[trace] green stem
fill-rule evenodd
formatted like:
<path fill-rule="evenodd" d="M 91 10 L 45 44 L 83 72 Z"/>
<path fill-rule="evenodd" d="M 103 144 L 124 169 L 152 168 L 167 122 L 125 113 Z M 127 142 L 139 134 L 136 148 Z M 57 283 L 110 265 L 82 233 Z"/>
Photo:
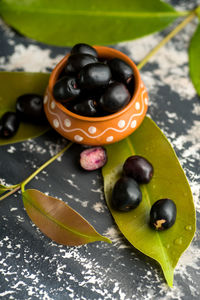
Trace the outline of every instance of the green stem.
<path fill-rule="evenodd" d="M 20 189 L 20 184 L 13 189 L 5 194 L 1 197 L 0 196 L 0 201 L 6 198 L 16 192 Z"/>
<path fill-rule="evenodd" d="M 170 40 L 180 31 L 190 22 L 199 14 L 200 6 L 198 6 L 195 10 L 191 11 L 187 17 L 177 26 L 159 43 L 156 47 L 151 50 L 137 66 L 139 70 L 144 66 L 155 53 L 157 53 L 159 49 L 163 46 Z"/>
<path fill-rule="evenodd" d="M 21 183 L 17 184 L 18 185 L 13 185 L 8 187 L 8 190 L 12 189 L 11 191 L 7 192 L 7 193 L 0 197 L 0 201 L 6 198 L 11 195 L 17 191 L 21 188 L 22 192 L 24 192 L 25 186 L 29 181 L 30 181 L 39 173 L 50 164 L 55 160 L 62 154 L 70 148 L 73 143 L 70 143 L 65 147 L 58 153 L 46 162 Z"/>
<path fill-rule="evenodd" d="M 21 183 L 21 188 L 22 192 L 24 192 L 25 186 L 28 182 L 29 182 L 39 173 L 50 164 L 55 160 L 62 154 L 67 150 L 70 148 L 73 143 L 70 143 L 58 153 L 46 162 L 34 172 L 27 178 Z"/>
<path fill-rule="evenodd" d="M 19 183 L 19 184 L 7 186 L 5 188 L 6 190 L 10 190 L 15 188 L 21 185 L 21 183 Z"/>

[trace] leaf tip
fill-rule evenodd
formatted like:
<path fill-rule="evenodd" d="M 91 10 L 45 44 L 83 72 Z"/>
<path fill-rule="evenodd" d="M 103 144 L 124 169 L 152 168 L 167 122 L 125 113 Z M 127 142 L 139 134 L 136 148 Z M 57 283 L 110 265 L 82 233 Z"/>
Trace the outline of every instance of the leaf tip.
<path fill-rule="evenodd" d="M 109 238 L 102 236 L 101 242 L 102 241 L 109 243 L 107 244 L 112 244 L 112 242 Z"/>

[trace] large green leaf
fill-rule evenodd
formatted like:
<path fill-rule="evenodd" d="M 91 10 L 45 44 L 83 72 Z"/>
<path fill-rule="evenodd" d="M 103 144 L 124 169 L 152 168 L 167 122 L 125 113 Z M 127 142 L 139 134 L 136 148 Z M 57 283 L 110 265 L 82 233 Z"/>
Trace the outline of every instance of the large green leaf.
<path fill-rule="evenodd" d="M 200 24 L 199 24 L 196 31 L 193 36 L 191 40 L 189 51 L 189 56 L 190 74 L 191 78 L 195 88 L 196 88 L 197 93 L 200 95 L 200 57 L 199 59 L 200 53 Z"/>
<path fill-rule="evenodd" d="M 177 17 L 186 14 L 183 12 L 177 12 L 169 5 L 159 0 L 111 0 L 107 1 L 97 0 L 67 0 L 61 0 L 57 1 L 53 0 L 34 0 L 30 1 L 24 0 L 0 0 L 0 13 L 4 20 L 23 34 L 37 40 L 48 44 L 52 44 L 64 46 L 71 46 L 76 43 L 83 42 L 93 44 L 110 44 L 126 40 L 131 40 L 153 32 L 160 30 L 176 19 Z"/>
<path fill-rule="evenodd" d="M 19 96 L 25 93 L 37 93 L 43 95 L 46 87 L 47 87 L 49 78 L 49 74 L 39 73 L 10 72 L 0 72 L 0 118 L 6 111 L 15 111 L 16 99 Z M 13 143 L 18 142 L 41 135 L 43 133 L 49 128 L 47 125 L 42 126 L 34 125 L 27 123 L 21 123 L 18 131 L 15 136 L 9 139 L 0 139 L 0 145 L 10 144 Z"/>
<path fill-rule="evenodd" d="M 22 193 L 24 205 L 29 216 L 34 223 L 38 226 L 41 231 L 53 240 L 58 243 L 70 246 L 75 246 L 97 241 L 102 241 L 110 243 L 111 241 L 107 238 L 97 233 L 95 229 L 79 214 L 64 202 L 56 198 L 44 194 L 37 190 L 31 189 L 26 190 Z"/>
<path fill-rule="evenodd" d="M 190 243 L 193 237 L 195 230 L 195 210 L 192 196 L 190 188 L 184 173 L 179 163 L 174 151 L 166 138 L 152 120 L 146 117 L 139 129 L 129 137 L 118 143 L 106 147 L 108 157 L 108 161 L 103 170 L 105 194 L 107 203 L 112 214 L 120 230 L 133 246 L 142 252 L 160 263 L 169 286 L 173 286 L 173 272 L 180 256 Z M 126 158 L 135 154 L 140 155 L 148 159 L 154 167 L 154 175 L 150 183 L 145 185 L 141 185 L 143 198 L 141 203 L 135 210 L 125 213 L 116 212 L 110 206 L 109 201 L 114 184 L 121 175 L 123 164 Z M 162 198 L 170 198 L 176 203 L 177 209 L 177 216 L 175 224 L 169 229 L 162 232 L 158 232 L 150 228 L 149 223 L 149 214 L 152 204 L 157 200 Z"/>

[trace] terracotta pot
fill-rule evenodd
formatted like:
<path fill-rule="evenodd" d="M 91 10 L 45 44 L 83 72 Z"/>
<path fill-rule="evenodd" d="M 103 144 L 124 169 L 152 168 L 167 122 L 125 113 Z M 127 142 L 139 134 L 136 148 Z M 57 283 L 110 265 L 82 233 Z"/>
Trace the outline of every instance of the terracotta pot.
<path fill-rule="evenodd" d="M 128 63 L 133 69 L 135 77 L 135 88 L 133 96 L 127 106 L 118 112 L 104 117 L 87 117 L 78 115 L 68 110 L 60 103 L 54 99 L 52 93 L 53 87 L 65 65 L 69 56 L 67 55 L 62 59 L 54 69 L 50 77 L 49 84 L 44 99 L 44 107 L 46 115 L 52 127 L 65 138 L 77 143 L 89 145 L 102 145 L 114 143 L 123 139 L 136 130 L 142 122 L 146 114 L 147 109 L 148 97 L 146 89 L 141 80 L 139 72 L 136 66 L 129 57 L 119 51 L 108 47 L 94 46 L 98 53 L 99 57 L 109 59 L 116 57 L 121 59 Z"/>

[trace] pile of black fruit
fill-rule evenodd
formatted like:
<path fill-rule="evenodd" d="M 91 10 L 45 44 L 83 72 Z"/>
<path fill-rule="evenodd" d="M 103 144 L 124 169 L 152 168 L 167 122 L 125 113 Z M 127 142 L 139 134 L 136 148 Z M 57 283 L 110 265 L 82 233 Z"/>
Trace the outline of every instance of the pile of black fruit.
<path fill-rule="evenodd" d="M 16 101 L 16 111 L 14 112 L 7 111 L 9 112 L 4 113 L 0 120 L 0 138 L 10 138 L 15 135 L 18 130 L 21 121 L 41 125 L 45 124 L 47 121 L 44 111 L 43 104 L 43 96 L 36 94 L 25 94 L 20 96 L 19 96 Z"/>
<path fill-rule="evenodd" d="M 106 60 L 98 56 L 96 49 L 86 44 L 76 44 L 72 49 L 69 57 L 58 80 L 53 87 L 53 95 L 56 100 L 61 103 L 69 110 L 79 115 L 91 117 L 98 117 L 108 115 L 117 112 L 123 108 L 129 103 L 134 91 L 134 76 L 132 68 L 124 61 L 118 58 L 114 58 L 109 60 Z"/>

